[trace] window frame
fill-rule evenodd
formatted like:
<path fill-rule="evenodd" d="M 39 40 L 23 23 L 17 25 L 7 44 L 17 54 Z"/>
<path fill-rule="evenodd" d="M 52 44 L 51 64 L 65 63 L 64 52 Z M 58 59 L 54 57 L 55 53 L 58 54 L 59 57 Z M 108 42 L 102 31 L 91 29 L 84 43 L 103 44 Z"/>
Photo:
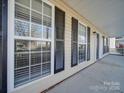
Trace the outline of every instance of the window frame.
<path fill-rule="evenodd" d="M 84 44 L 83 42 L 82 45 L 86 44 L 84 45 L 86 45 L 86 47 L 85 50 L 86 48 L 85 53 L 85 61 L 81 62 L 79 62 L 79 43 L 80 45 L 79 40 L 79 35 L 78 38 L 78 47 L 77 45 L 78 49 L 78 64 L 84 64 L 82 63 L 87 62 L 87 25 L 83 22 L 79 20 L 78 23 L 78 33 L 79 31 L 79 24 L 83 25 L 85 28 L 86 34 L 85 32 L 86 38 L 85 37 L 86 40 Z"/>
<path fill-rule="evenodd" d="M 79 63 L 80 65 L 84 63 L 87 62 L 87 28 L 88 26 L 86 24 L 81 21 L 80 21 L 77 19 L 78 20 L 78 33 L 77 34 L 79 33 L 79 24 L 83 25 L 85 27 L 85 31 L 86 31 L 85 35 L 86 35 L 86 38 L 85 38 L 86 40 L 85 43 L 82 44 L 83 45 L 85 44 L 86 45 L 86 48 L 85 49 L 86 49 L 85 51 L 85 61 L 82 62 L 79 62 L 79 45 L 80 43 L 79 43 L 79 35 L 77 35 L 77 53 L 78 53 L 78 57 L 77 57 L 77 60 L 78 62 L 77 62 L 77 66 Z M 71 50 L 71 55 L 72 55 L 72 50 Z M 74 67 L 74 66 L 71 66 L 71 67 Z M 72 44 L 71 44 L 72 47 Z M 75 18 L 75 17 L 74 17 Z M 72 39 L 72 38 L 71 39 Z M 71 60 L 72 61 L 72 60 Z M 72 62 L 71 62 L 72 63 Z M 76 65 L 75 65 L 76 66 Z"/>
<path fill-rule="evenodd" d="M 8 44 L 9 46 L 7 47 L 8 51 L 7 57 L 8 63 L 7 68 L 9 69 L 6 71 L 10 73 L 7 74 L 8 84 L 8 91 L 11 92 L 20 88 L 23 87 L 33 84 L 35 82 L 40 81 L 48 77 L 49 77 L 54 74 L 54 41 L 53 43 L 54 39 L 54 15 L 55 17 L 54 13 L 55 9 L 54 10 L 55 5 L 54 5 L 49 1 L 43 0 L 41 1 L 51 6 L 52 8 L 52 14 L 51 29 L 52 33 L 51 31 L 51 40 L 47 39 L 43 39 L 42 37 L 42 39 L 30 37 L 19 36 L 15 36 L 15 24 L 14 26 L 15 20 L 15 0 L 8 0 Z M 51 41 L 51 73 L 50 75 L 34 80 L 28 82 L 30 83 L 24 83 L 23 85 L 16 87 L 14 85 L 14 62 L 15 64 L 14 59 L 15 59 L 14 54 L 15 49 L 14 48 L 14 42 L 16 41 L 14 41 L 16 38 L 21 39 L 30 40 L 30 41 L 34 40 L 39 41 Z"/>

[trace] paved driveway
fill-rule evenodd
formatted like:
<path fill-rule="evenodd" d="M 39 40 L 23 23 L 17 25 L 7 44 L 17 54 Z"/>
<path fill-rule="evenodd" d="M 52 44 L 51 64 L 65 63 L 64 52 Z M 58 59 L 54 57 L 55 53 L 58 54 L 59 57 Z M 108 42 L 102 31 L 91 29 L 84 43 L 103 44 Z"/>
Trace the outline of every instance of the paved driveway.
<path fill-rule="evenodd" d="M 68 79 L 61 83 L 56 86 L 48 91 L 47 93 L 124 93 L 124 56 L 109 55 L 104 58 L 96 63 L 85 69 Z"/>

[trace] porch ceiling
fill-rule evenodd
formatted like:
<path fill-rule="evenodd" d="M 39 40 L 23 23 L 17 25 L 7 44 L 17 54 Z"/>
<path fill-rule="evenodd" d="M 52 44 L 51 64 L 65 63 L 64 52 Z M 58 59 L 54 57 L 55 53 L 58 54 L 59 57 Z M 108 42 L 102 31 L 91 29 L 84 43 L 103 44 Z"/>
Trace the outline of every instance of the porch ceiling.
<path fill-rule="evenodd" d="M 62 0 L 66 3 L 71 7 L 77 11 L 79 13 L 86 18 L 96 26 L 102 30 L 103 31 L 109 34 L 110 37 L 113 37 L 124 36 L 124 0 Z"/>

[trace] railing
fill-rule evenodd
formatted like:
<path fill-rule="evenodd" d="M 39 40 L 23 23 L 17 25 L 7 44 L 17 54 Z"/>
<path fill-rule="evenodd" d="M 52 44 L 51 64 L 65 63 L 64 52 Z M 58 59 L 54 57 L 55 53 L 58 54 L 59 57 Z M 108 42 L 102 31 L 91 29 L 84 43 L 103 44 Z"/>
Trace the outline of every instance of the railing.
<path fill-rule="evenodd" d="M 124 48 L 110 48 L 110 53 L 113 54 L 120 55 L 124 56 Z"/>

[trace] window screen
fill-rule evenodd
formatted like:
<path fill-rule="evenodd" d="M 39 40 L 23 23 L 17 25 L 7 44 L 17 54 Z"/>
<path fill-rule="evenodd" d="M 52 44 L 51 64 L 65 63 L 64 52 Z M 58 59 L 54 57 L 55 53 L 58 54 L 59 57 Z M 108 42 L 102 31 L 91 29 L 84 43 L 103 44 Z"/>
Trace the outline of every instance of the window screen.
<path fill-rule="evenodd" d="M 23 84 L 31 81 L 37 78 L 43 77 L 48 75 L 51 74 L 51 44 L 52 22 L 52 7 L 46 3 L 41 0 L 15 0 L 15 35 L 16 37 L 14 43 L 15 41 L 15 45 L 14 50 L 15 48 L 14 55 L 14 86 L 16 87 Z"/>
<path fill-rule="evenodd" d="M 71 40 L 71 66 L 73 66 L 77 65 L 78 61 L 78 20 L 74 18 L 72 18 L 72 27 Z"/>
<path fill-rule="evenodd" d="M 54 72 L 56 73 L 61 71 L 64 70 L 64 37 L 65 23 L 65 12 L 64 12 L 56 7 L 55 10 L 55 34 L 56 32 L 55 37 L 55 59 Z"/>

